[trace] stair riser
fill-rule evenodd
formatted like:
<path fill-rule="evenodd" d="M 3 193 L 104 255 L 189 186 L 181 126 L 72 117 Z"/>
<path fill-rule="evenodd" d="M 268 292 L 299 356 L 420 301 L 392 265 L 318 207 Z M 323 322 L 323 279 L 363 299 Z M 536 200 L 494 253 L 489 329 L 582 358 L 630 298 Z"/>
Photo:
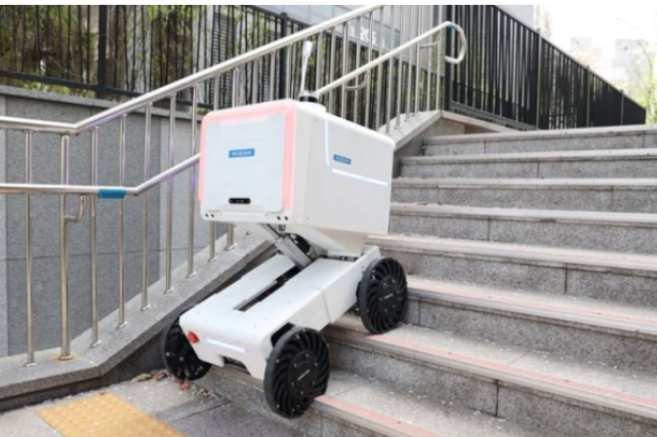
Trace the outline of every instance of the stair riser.
<path fill-rule="evenodd" d="M 466 372 L 455 372 L 449 369 L 374 350 L 368 351 L 335 341 L 330 341 L 332 348 L 332 359 L 335 367 L 347 369 L 365 377 L 385 380 L 405 392 L 413 389 L 413 393 L 424 393 L 437 402 L 443 401 L 474 408 L 483 413 L 495 415 L 537 430 L 549 431 L 555 435 L 565 435 L 583 437 L 640 437 L 657 435 L 657 423 L 621 413 L 598 409 L 590 405 L 577 405 L 568 399 L 540 391 L 487 379 Z M 419 379 L 416 384 L 409 383 L 413 379 Z"/>
<path fill-rule="evenodd" d="M 557 247 L 563 247 L 633 253 L 657 254 L 657 228 L 624 226 L 617 226 L 571 223 L 560 223 L 541 221 L 523 221 L 492 218 L 448 217 L 399 214 L 392 211 L 390 218 L 389 231 L 393 233 L 432 236 L 446 238 L 462 239 Z"/>
<path fill-rule="evenodd" d="M 636 213 L 657 213 L 657 190 L 614 190 L 610 188 L 600 189 L 520 189 L 512 188 L 506 189 L 482 187 L 421 187 L 393 186 L 392 195 L 392 200 L 396 202 L 425 202 L 459 206 L 515 208 L 522 209 L 589 211 L 627 212 Z"/>
<path fill-rule="evenodd" d="M 490 341 L 499 344 L 509 345 L 549 353 L 545 361 L 557 366 L 565 357 L 575 357 L 584 362 L 602 363 L 610 367 L 617 366 L 622 370 L 627 369 L 646 370 L 652 373 L 657 366 L 657 337 L 647 336 L 638 337 L 630 333 L 618 330 L 609 329 L 591 330 L 588 326 L 543 318 L 478 308 L 469 306 L 423 300 L 413 300 L 413 310 L 418 316 L 416 321 L 412 321 L 423 327 Z"/>
<path fill-rule="evenodd" d="M 484 145 L 483 141 L 478 143 L 448 144 L 435 145 L 427 144 L 425 155 L 447 155 L 480 154 L 487 153 L 491 154 L 504 153 L 521 153 L 590 150 L 631 149 L 644 147 L 643 135 L 636 136 L 610 137 L 575 138 L 552 140 L 506 141 L 493 141 L 487 140 Z"/>
<path fill-rule="evenodd" d="M 558 265 L 540 265 L 531 261 L 515 260 L 511 262 L 505 258 L 465 256 L 443 253 L 427 253 L 412 251 L 402 251 L 396 248 L 382 247 L 382 252 L 387 256 L 394 257 L 403 264 L 408 274 L 443 280 L 541 292 L 593 298 L 649 306 L 657 306 L 657 278 L 642 275 L 642 272 L 620 271 L 598 271 L 579 269 L 574 266 L 568 268 Z"/>
<path fill-rule="evenodd" d="M 526 162 L 488 162 L 466 163 L 403 164 L 401 172 L 402 177 L 413 178 L 601 178 L 650 178 L 655 176 L 655 167 L 657 163 L 653 158 L 644 160 L 619 160 L 585 161 Z"/>
<path fill-rule="evenodd" d="M 248 410 L 261 415 L 272 421 L 280 423 L 303 436 L 314 437 L 332 437 L 345 435 L 359 437 L 385 436 L 386 435 L 363 430 L 355 426 L 320 413 L 311 409 L 301 418 L 293 420 L 287 420 L 273 413 L 266 402 L 264 393 L 250 385 L 231 377 L 224 376 L 214 369 L 202 379 L 195 382 L 196 384 L 222 396 Z"/>

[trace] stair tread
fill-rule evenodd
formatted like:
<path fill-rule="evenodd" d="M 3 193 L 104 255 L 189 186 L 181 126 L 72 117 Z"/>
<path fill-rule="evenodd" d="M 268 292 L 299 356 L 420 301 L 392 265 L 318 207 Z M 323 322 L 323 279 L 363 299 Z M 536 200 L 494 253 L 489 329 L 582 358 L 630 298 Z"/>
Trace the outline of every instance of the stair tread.
<path fill-rule="evenodd" d="M 596 212 L 557 210 L 544 210 L 505 208 L 478 207 L 432 204 L 423 202 L 407 203 L 391 203 L 391 213 L 398 214 L 437 216 L 453 216 L 475 218 L 499 218 L 504 219 L 569 221 L 593 223 L 657 225 L 657 214 L 640 213 Z"/>
<path fill-rule="evenodd" d="M 583 324 L 649 335 L 657 337 L 657 309 L 625 303 L 605 301 L 583 297 L 558 294 L 550 294 L 531 291 L 484 286 L 433 279 L 409 275 L 408 279 L 411 296 L 424 299 L 443 301 L 498 310 Z"/>
<path fill-rule="evenodd" d="M 414 165 L 448 164 L 451 163 L 458 164 L 463 163 L 486 162 L 526 162 L 549 161 L 581 161 L 604 160 L 633 160 L 644 159 L 648 160 L 657 159 L 657 148 L 640 148 L 638 149 L 621 149 L 599 150 L 567 151 L 535 152 L 507 153 L 497 153 L 462 155 L 438 155 L 405 157 L 401 159 L 402 163 Z"/>
<path fill-rule="evenodd" d="M 568 265 L 582 265 L 596 267 L 638 270 L 650 272 L 657 272 L 657 256 L 587 250 L 513 244 L 484 241 L 448 239 L 420 236 L 396 235 L 374 236 L 369 237 L 368 242 L 384 247 L 401 248 L 429 251 L 457 253 L 517 259 L 549 264 Z"/>
<path fill-rule="evenodd" d="M 570 357 L 566 357 L 535 350 L 530 350 L 411 325 L 404 325 L 383 335 L 371 335 L 363 328 L 359 318 L 352 315 L 347 315 L 325 331 L 329 340 L 343 341 L 383 350 L 387 353 L 400 351 L 413 359 L 484 377 L 594 403 L 599 406 L 636 414 L 653 419 L 657 419 L 657 375 L 608 366 L 603 363 L 583 362 Z"/>
<path fill-rule="evenodd" d="M 545 435 L 529 431 L 512 422 L 465 408 L 451 405 L 449 401 L 438 401 L 421 394 L 399 390 L 385 382 L 372 378 L 352 374 L 344 370 L 332 369 L 328 392 L 328 396 L 383 415 L 391 419 L 418 427 L 429 432 L 426 436 L 460 437 L 484 435 L 494 437 L 536 437 Z M 319 398 L 316 403 L 322 403 L 325 399 Z"/>
<path fill-rule="evenodd" d="M 628 136 L 642 136 L 646 134 L 657 134 L 656 126 L 646 125 L 644 126 L 618 126 L 553 130 L 544 130 L 521 132 L 516 131 L 499 133 L 485 133 L 462 135 L 464 134 L 452 135 L 434 136 L 426 137 L 424 140 L 426 144 L 443 144 L 460 143 L 479 142 L 487 140 L 492 141 L 521 141 L 544 140 L 554 140 L 576 138 L 602 138 Z"/>
<path fill-rule="evenodd" d="M 657 188 L 657 179 L 649 178 L 651 179 L 638 178 L 634 179 L 620 178 L 597 179 L 575 178 L 546 179 L 532 178 L 437 178 L 407 178 L 401 177 L 393 180 L 393 186 L 408 186 L 453 187 L 457 188 L 466 187 L 501 187 L 530 188 L 534 187 L 541 188 L 586 188 L 609 189 L 614 188 L 633 189 L 653 189 Z"/>

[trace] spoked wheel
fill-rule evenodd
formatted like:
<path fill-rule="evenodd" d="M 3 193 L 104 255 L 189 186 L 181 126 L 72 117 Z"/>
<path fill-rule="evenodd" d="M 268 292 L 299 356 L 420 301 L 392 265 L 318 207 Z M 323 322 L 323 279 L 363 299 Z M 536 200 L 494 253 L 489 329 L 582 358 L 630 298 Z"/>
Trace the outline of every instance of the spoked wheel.
<path fill-rule="evenodd" d="M 169 324 L 165 329 L 161 344 L 161 352 L 165 366 L 170 375 L 182 380 L 196 380 L 201 378 L 211 369 L 211 364 L 204 362 L 199 359 L 180 326 L 178 317 Z"/>
<path fill-rule="evenodd" d="M 308 328 L 295 327 L 282 336 L 277 342 L 267 362 L 264 383 L 266 399 L 273 411 L 282 416 L 290 419 L 300 417 L 310 406 L 314 398 L 324 394 L 327 388 L 330 370 L 329 346 L 319 332 Z"/>
<path fill-rule="evenodd" d="M 357 292 L 357 301 L 358 311 L 365 327 L 374 334 L 381 334 L 389 331 L 400 325 L 406 312 L 408 301 L 408 294 L 406 276 L 400 263 L 391 258 L 381 258 L 372 262 L 364 273 Z"/>

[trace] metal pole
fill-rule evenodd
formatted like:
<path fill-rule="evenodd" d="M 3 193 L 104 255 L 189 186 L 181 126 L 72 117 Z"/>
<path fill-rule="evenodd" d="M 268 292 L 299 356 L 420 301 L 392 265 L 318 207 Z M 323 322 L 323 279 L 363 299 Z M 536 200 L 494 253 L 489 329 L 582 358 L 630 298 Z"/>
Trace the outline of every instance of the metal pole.
<path fill-rule="evenodd" d="M 97 200 L 96 196 L 91 196 L 91 268 L 91 340 L 91 346 L 94 347 L 100 344 L 99 331 L 98 302 L 98 261 L 97 238 Z M 98 137 L 99 127 L 95 127 L 91 134 L 91 183 L 98 186 Z"/>
<path fill-rule="evenodd" d="M 587 127 L 590 127 L 591 123 L 591 71 L 590 66 L 587 66 Z"/>
<path fill-rule="evenodd" d="M 369 129 L 370 121 L 370 115 L 371 93 L 371 80 L 372 74 L 370 69 L 366 76 L 367 85 L 365 89 L 365 95 L 366 99 L 365 106 L 365 115 L 364 126 Z M 369 45 L 368 50 L 368 65 L 372 60 L 373 38 L 373 27 L 374 11 L 371 11 L 369 15 L 369 32 L 368 41 Z"/>
<path fill-rule="evenodd" d="M 405 118 L 407 121 L 410 117 L 412 100 L 411 97 L 412 93 L 413 63 L 413 52 L 412 48 L 408 48 L 408 64 L 406 82 L 407 80 L 406 101 L 406 114 Z M 414 9 L 417 9 L 417 6 L 409 6 L 409 19 L 408 40 L 413 39 L 413 32 L 412 30 L 414 14 Z M 415 62 L 417 65 L 417 58 Z"/>
<path fill-rule="evenodd" d="M 358 69 L 360 66 L 361 48 L 362 44 L 360 36 L 361 36 L 362 18 L 358 16 L 356 27 L 356 52 L 355 69 Z M 358 124 L 359 118 L 359 114 L 360 110 L 359 103 L 360 89 L 356 89 L 354 92 L 354 106 L 353 121 Z M 354 82 L 358 83 L 358 79 Z"/>
<path fill-rule="evenodd" d="M 436 73 L 437 77 L 436 90 L 436 111 L 440 110 L 441 106 L 441 92 L 442 70 L 443 61 L 442 56 L 442 34 L 438 33 L 436 37 L 437 42 L 436 57 Z M 438 24 L 442 23 L 443 19 L 443 4 L 438 6 Z"/>
<path fill-rule="evenodd" d="M 416 46 L 416 62 L 415 69 L 416 67 L 415 82 L 415 95 L 414 114 L 417 114 L 419 111 L 419 95 L 420 83 L 421 59 L 420 42 Z M 416 37 L 423 33 L 421 28 L 422 18 L 421 10 L 422 6 L 418 4 L 417 9 L 417 32 Z"/>
<path fill-rule="evenodd" d="M 60 275 L 61 297 L 61 350 L 59 360 L 68 360 L 72 359 L 70 347 L 70 341 L 69 300 L 68 277 L 68 246 L 66 212 L 66 200 L 67 196 L 64 194 L 60 196 Z M 60 144 L 60 172 L 61 184 L 65 185 L 69 185 L 69 153 L 70 137 L 62 134 Z"/>
<path fill-rule="evenodd" d="M 335 54 L 337 42 L 337 27 L 334 27 L 331 33 L 331 52 L 329 72 L 329 83 L 332 83 L 335 78 Z M 334 113 L 335 101 L 335 94 L 332 90 L 329 94 L 329 101 L 328 112 L 332 114 Z"/>
<path fill-rule="evenodd" d="M 377 68 L 377 84 L 375 104 L 375 124 L 374 128 L 378 130 L 381 125 L 381 117 L 383 110 L 381 106 L 382 77 L 383 67 L 381 63 Z M 380 10 L 379 18 L 378 45 L 378 55 L 381 56 L 383 55 L 383 27 L 385 7 L 384 5 Z M 373 40 L 369 43 L 373 44 Z"/>
<path fill-rule="evenodd" d="M 279 64 L 279 83 L 278 87 L 279 91 L 279 99 L 283 99 L 287 98 L 287 75 L 288 71 L 287 68 L 289 56 L 289 47 L 283 47 L 280 52 L 281 54 Z M 284 38 L 287 36 L 288 26 L 288 15 L 285 13 L 281 13 L 281 31 L 280 38 Z"/>
<path fill-rule="evenodd" d="M 541 92 L 542 70 L 542 51 L 543 41 L 542 37 L 539 32 L 538 37 L 538 52 L 537 71 L 536 94 L 536 119 L 535 123 L 536 127 L 540 129 Z"/>
<path fill-rule="evenodd" d="M 432 70 L 433 68 L 432 63 L 433 61 L 432 56 L 433 50 L 434 50 L 432 45 L 431 47 L 427 49 L 427 79 L 426 83 L 427 83 L 425 107 L 425 111 L 431 111 L 431 100 L 432 78 Z M 434 36 L 432 36 L 429 41 L 429 44 L 433 44 Z"/>
<path fill-rule="evenodd" d="M 348 66 L 349 40 L 348 24 L 346 21 L 343 25 L 343 39 L 342 62 L 342 75 L 346 75 Z M 341 85 L 341 104 L 340 117 L 345 119 L 346 111 L 346 85 Z"/>
<path fill-rule="evenodd" d="M 106 79 L 107 71 L 106 64 L 108 40 L 108 17 L 109 5 L 99 5 L 99 18 L 98 41 L 98 63 L 97 76 L 98 80 L 97 91 L 97 98 L 102 99 L 106 98 Z"/>
<path fill-rule="evenodd" d="M 235 236 L 234 231 L 234 225 L 232 224 L 228 224 L 226 238 L 226 244 L 225 249 L 226 251 L 231 250 L 237 246 L 234 240 Z M 239 68 L 236 68 L 233 73 L 233 89 L 234 91 L 232 97 L 232 106 L 235 107 L 239 105 L 239 95 L 235 91 L 239 85 Z"/>
<path fill-rule="evenodd" d="M 213 262 L 216 258 L 216 224 L 213 222 L 209 222 L 209 253 L 208 262 Z M 213 107 L 215 111 L 219 109 L 219 98 L 218 94 L 219 90 L 220 76 L 215 77 L 215 94 L 214 98 Z M 271 94 L 273 99 L 273 86 L 272 88 Z M 275 57 L 275 51 L 272 55 L 272 57 Z"/>
<path fill-rule="evenodd" d="M 397 72 L 397 94 L 396 117 L 396 127 L 399 128 L 401 119 L 401 110 L 402 88 L 403 62 L 403 51 L 399 55 L 399 60 Z M 400 17 L 400 45 L 403 44 L 404 28 L 404 13 L 403 6 L 401 6 Z"/>
<path fill-rule="evenodd" d="M 320 89 L 322 81 L 321 80 L 322 75 L 321 72 L 323 65 L 323 60 L 321 48 L 322 49 L 324 32 L 322 30 L 317 37 L 316 57 L 315 66 L 315 89 Z"/>
<path fill-rule="evenodd" d="M 394 57 L 389 58 L 388 71 L 388 84 L 386 92 L 386 133 L 389 134 L 391 129 L 392 105 L 392 101 L 393 89 L 392 91 L 393 77 Z M 394 50 L 395 40 L 395 31 L 394 27 L 395 21 L 395 5 L 391 5 L 390 8 L 389 22 L 390 34 L 390 50 Z"/>
<path fill-rule="evenodd" d="M 276 63 L 276 52 L 273 52 L 270 56 L 270 68 L 269 89 L 270 87 L 269 94 L 269 101 L 273 101 L 275 94 L 275 87 L 276 67 L 275 69 Z"/>
<path fill-rule="evenodd" d="M 194 269 L 194 233 L 195 207 L 196 170 L 196 166 L 192 166 L 190 169 L 190 174 L 188 224 L 188 242 L 187 277 L 191 277 L 195 274 Z M 197 120 L 198 92 L 198 86 L 194 86 L 192 89 L 191 139 L 190 146 L 190 156 L 194 156 L 197 152 L 196 142 Z"/>
<path fill-rule="evenodd" d="M 26 295 L 27 305 L 26 309 L 27 317 L 27 359 L 26 366 L 32 366 L 36 364 L 35 359 L 33 299 L 32 280 L 33 263 L 32 254 L 32 230 L 31 197 L 28 193 L 25 197 L 26 254 Z M 25 179 L 27 184 L 32 184 L 32 155 L 33 131 L 25 131 Z"/>
<path fill-rule="evenodd" d="M 127 325 L 125 310 L 126 297 L 125 272 L 125 200 L 121 200 L 119 204 L 119 240 L 118 244 L 119 252 L 119 316 L 118 327 L 121 328 Z M 126 136 L 126 123 L 127 115 L 123 115 L 120 119 L 119 150 L 119 186 L 126 186 L 125 173 Z"/>
<path fill-rule="evenodd" d="M 142 271 L 141 304 L 141 311 L 147 311 L 150 307 L 148 299 L 149 275 L 149 214 L 148 195 L 149 191 L 143 192 L 142 205 Z M 152 105 L 146 106 L 145 119 L 144 156 L 144 169 L 143 173 L 145 182 L 150 178 L 151 154 L 151 117 Z"/>
<path fill-rule="evenodd" d="M 173 291 L 172 280 L 172 265 L 173 221 L 174 183 L 173 176 L 167 180 L 167 218 L 166 241 L 166 261 L 165 284 L 165 295 Z M 168 168 L 173 167 L 175 160 L 175 142 L 174 138 L 175 132 L 175 120 L 176 96 L 174 93 L 170 98 L 169 125 L 168 152 Z"/>

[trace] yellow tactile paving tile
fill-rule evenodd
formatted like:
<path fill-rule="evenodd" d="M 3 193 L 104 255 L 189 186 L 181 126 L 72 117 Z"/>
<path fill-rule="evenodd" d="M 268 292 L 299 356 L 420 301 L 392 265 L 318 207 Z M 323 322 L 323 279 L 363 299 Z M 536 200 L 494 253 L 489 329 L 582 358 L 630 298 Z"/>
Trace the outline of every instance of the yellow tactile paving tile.
<path fill-rule="evenodd" d="M 55 406 L 38 412 L 40 417 L 65 437 L 186 437 L 186 436 L 111 393 L 103 393 L 98 395 Z"/>

